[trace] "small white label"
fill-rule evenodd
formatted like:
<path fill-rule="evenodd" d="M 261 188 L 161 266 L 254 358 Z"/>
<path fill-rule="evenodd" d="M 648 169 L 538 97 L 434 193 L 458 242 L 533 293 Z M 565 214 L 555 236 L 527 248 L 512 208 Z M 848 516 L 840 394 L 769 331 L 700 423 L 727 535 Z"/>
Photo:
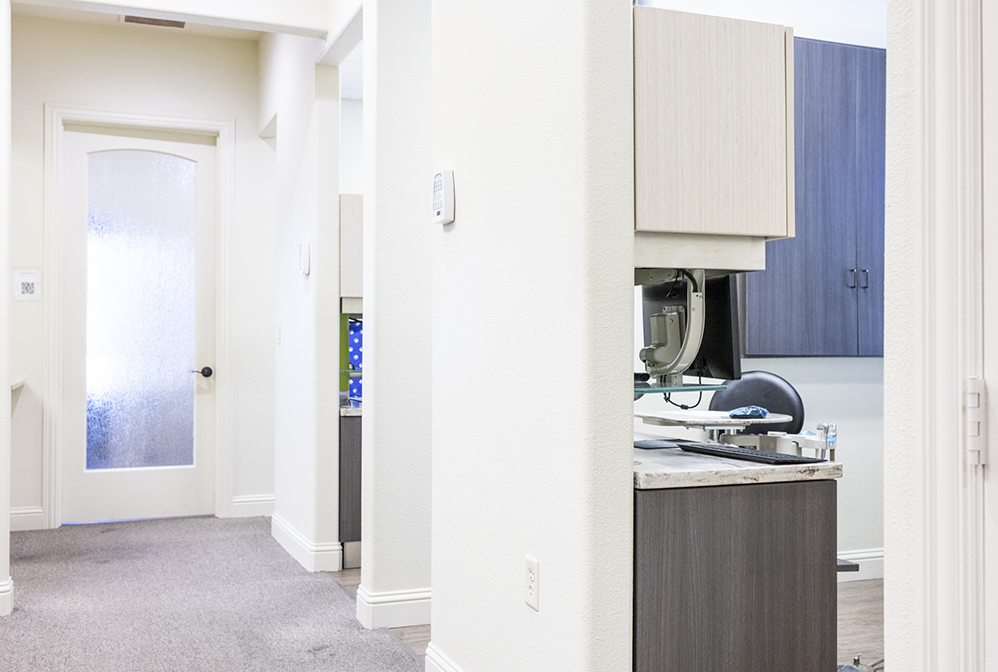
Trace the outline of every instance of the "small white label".
<path fill-rule="evenodd" d="M 40 271 L 20 270 L 14 272 L 14 299 L 21 301 L 41 301 L 41 276 Z"/>

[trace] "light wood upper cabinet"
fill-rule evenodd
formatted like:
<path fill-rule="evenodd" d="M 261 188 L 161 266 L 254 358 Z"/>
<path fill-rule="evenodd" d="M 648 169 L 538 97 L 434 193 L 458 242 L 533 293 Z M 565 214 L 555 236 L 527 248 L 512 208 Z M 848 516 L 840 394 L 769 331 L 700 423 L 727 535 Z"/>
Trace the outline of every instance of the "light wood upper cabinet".
<path fill-rule="evenodd" d="M 340 297 L 361 299 L 363 295 L 363 196 L 352 194 L 340 194 Z"/>
<path fill-rule="evenodd" d="M 636 231 L 687 233 L 779 238 L 794 236 L 793 98 L 793 30 L 783 26 L 721 18 L 639 6 L 634 8 L 634 74 Z"/>

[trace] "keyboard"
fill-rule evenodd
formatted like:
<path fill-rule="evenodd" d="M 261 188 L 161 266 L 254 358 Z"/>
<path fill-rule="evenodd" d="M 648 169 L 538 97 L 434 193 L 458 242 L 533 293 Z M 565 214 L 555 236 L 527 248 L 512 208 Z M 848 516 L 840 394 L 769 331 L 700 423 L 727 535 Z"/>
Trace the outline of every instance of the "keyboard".
<path fill-rule="evenodd" d="M 827 461 L 823 459 L 807 457 L 781 453 L 765 452 L 754 449 L 727 444 L 722 444 L 683 442 L 678 446 L 685 451 L 749 461 L 773 465 L 817 463 Z"/>

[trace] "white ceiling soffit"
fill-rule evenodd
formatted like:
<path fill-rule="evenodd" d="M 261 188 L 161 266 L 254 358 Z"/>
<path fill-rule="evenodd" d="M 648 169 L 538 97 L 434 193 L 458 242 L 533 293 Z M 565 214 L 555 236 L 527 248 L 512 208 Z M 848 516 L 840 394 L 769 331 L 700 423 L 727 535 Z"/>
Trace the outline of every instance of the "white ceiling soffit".
<path fill-rule="evenodd" d="M 116 25 L 123 24 L 122 15 L 21 3 L 11 3 L 12 15 L 30 16 L 48 19 L 93 24 Z M 256 41 L 262 33 L 257 31 L 206 25 L 187 22 L 183 29 L 158 27 L 127 23 L 126 28 L 136 30 L 152 30 L 182 32 L 190 34 Z"/>
<path fill-rule="evenodd" d="M 339 66 L 340 91 L 342 99 L 363 100 L 363 42 L 360 42 Z"/>
<path fill-rule="evenodd" d="M 153 11 L 136 10 L 120 5 L 103 4 L 84 0 L 25 0 L 21 2 L 12 2 L 12 14 L 30 16 L 84 23 L 119 23 L 122 14 L 186 22 L 184 32 L 209 36 L 251 40 L 257 40 L 263 32 L 277 32 L 323 39 L 327 36 L 324 32 L 312 29 L 289 26 L 265 25 L 257 23 L 218 18 Z M 166 28 L 129 24 L 134 29 L 169 30 Z"/>

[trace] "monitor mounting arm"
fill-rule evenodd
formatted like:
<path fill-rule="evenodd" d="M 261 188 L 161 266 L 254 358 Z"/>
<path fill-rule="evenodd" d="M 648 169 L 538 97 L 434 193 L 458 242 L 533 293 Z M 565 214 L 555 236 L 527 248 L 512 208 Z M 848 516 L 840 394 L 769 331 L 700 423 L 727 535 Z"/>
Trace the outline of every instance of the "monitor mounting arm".
<path fill-rule="evenodd" d="M 661 312 L 651 317 L 652 344 L 640 350 L 640 358 L 645 364 L 647 371 L 660 387 L 683 387 L 682 373 L 689 368 L 699 351 L 704 330 L 704 294 L 705 274 L 703 270 L 685 270 L 635 269 L 635 284 L 656 284 L 675 281 L 680 275 L 686 276 L 687 298 L 686 306 L 664 306 Z"/>

